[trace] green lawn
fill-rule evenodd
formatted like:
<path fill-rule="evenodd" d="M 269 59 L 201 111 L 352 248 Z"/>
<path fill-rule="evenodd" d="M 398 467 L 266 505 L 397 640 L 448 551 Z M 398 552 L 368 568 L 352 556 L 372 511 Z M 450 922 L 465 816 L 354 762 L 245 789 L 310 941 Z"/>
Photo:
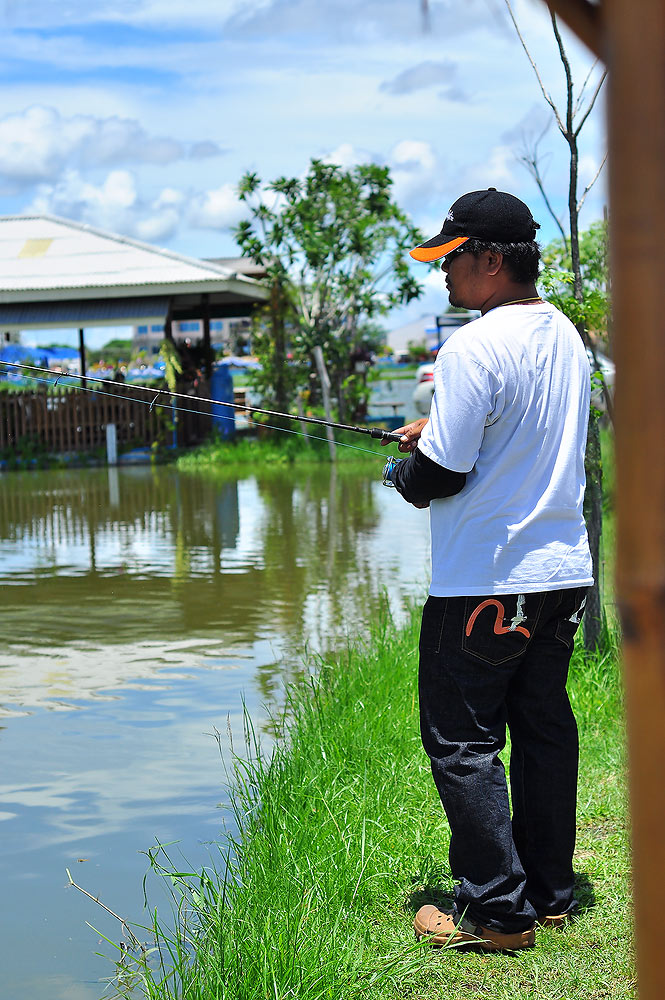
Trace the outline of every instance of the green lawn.
<path fill-rule="evenodd" d="M 590 658 L 577 649 L 571 669 L 570 690 L 581 734 L 577 868 L 581 918 L 564 931 L 540 930 L 535 949 L 511 955 L 434 950 L 414 943 L 412 915 L 422 902 L 450 893 L 452 885 L 447 863 L 448 829 L 420 743 L 417 714 L 416 676 L 418 615 L 415 611 L 408 625 L 399 631 L 386 617 L 363 647 L 357 642 L 312 665 L 314 676 L 291 694 L 286 727 L 272 757 L 262 757 L 249 734 L 249 762 L 238 758 L 232 779 L 236 815 L 241 831 L 227 864 L 221 847 L 219 872 L 174 879 L 181 934 L 158 931 L 162 965 L 140 975 L 146 995 L 163 1000 L 180 996 L 189 1000 L 349 1000 L 360 997 L 465 1000 L 589 1000 L 635 998 L 631 942 L 628 838 L 626 828 L 623 721 L 617 652 Z M 165 854 L 155 860 L 171 870 Z"/>
<path fill-rule="evenodd" d="M 316 425 L 307 425 L 307 437 L 303 438 L 300 433 L 300 425 L 295 421 L 290 429 L 298 433 L 269 432 L 264 435 L 239 435 L 229 440 L 213 439 L 180 456 L 176 463 L 178 470 L 198 472 L 203 471 L 234 476 L 241 472 L 251 472 L 260 463 L 262 472 L 286 466 L 330 465 L 330 454 L 324 428 Z M 390 454 L 397 455 L 397 446 L 384 447 L 376 440 L 356 433 L 335 431 L 335 461 L 340 467 L 359 466 L 375 471 L 377 479 L 381 473 L 382 464 Z"/>

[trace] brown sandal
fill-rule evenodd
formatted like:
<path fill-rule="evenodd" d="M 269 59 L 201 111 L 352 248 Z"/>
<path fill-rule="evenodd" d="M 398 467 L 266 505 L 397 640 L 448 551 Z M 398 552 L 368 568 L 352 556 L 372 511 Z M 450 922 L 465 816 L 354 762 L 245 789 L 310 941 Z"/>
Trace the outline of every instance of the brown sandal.
<path fill-rule="evenodd" d="M 476 924 L 465 918 L 455 920 L 453 914 L 442 910 L 432 904 L 426 904 L 417 912 L 414 922 L 414 927 L 418 940 L 425 939 L 434 946 L 445 947 L 478 947 L 487 951 L 512 951 L 534 946 L 535 942 L 535 925 L 525 931 L 511 934 L 496 931 Z"/>
<path fill-rule="evenodd" d="M 544 915 L 537 918 L 537 922 L 541 927 L 550 928 L 562 929 L 574 920 L 576 915 L 575 911 L 568 911 L 564 913 L 552 915 Z"/>

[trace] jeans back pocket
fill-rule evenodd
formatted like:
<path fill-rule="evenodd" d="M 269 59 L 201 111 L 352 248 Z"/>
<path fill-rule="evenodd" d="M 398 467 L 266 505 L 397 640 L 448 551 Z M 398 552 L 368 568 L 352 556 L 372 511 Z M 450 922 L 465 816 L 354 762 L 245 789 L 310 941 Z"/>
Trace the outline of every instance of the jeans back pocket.
<path fill-rule="evenodd" d="M 556 638 L 571 650 L 573 646 L 575 636 L 583 616 L 586 605 L 588 590 L 587 586 L 566 592 L 560 612 L 561 616 L 557 622 L 555 632 Z"/>
<path fill-rule="evenodd" d="M 526 608 L 528 597 L 530 605 L 541 596 L 536 594 L 526 594 L 466 598 L 466 602 L 462 640 L 462 647 L 464 651 L 486 662 L 497 665 L 519 657 L 525 650 L 531 637 L 537 616 L 532 613 L 530 607 L 528 615 Z"/>

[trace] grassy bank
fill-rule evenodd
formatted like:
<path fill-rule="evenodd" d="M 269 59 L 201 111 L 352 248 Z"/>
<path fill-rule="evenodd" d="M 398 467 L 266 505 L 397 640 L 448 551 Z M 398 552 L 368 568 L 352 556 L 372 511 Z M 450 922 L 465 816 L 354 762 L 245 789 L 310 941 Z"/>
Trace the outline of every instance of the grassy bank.
<path fill-rule="evenodd" d="M 314 427 L 307 431 L 308 437 L 279 431 L 263 433 L 259 436 L 253 435 L 238 436 L 232 439 L 212 439 L 178 458 L 176 465 L 180 471 L 210 471 L 235 473 L 239 470 L 247 471 L 259 464 L 263 466 L 301 466 L 330 464 L 330 453 L 325 433 Z M 338 443 L 335 449 L 336 464 L 371 467 L 390 454 L 397 454 L 396 445 L 384 449 L 377 440 L 355 433 L 335 431 L 335 439 Z"/>
<path fill-rule="evenodd" d="M 450 894 L 452 886 L 447 864 L 448 830 L 419 740 L 416 689 L 417 612 L 405 627 L 398 631 L 389 620 L 380 623 L 366 645 L 340 649 L 331 660 L 316 665 L 316 678 L 292 692 L 287 729 L 270 759 L 256 753 L 250 764 L 237 760 L 234 777 L 236 818 L 241 832 L 226 864 L 220 853 L 220 872 L 176 879 L 181 934 L 158 933 L 163 966 L 147 974 L 142 987 L 150 998 L 200 1000 L 309 1000 L 371 998 L 534 1000 L 592 1000 L 634 997 L 630 941 L 629 864 L 624 812 L 622 716 L 616 654 L 589 659 L 577 651 L 572 666 L 570 688 L 582 735 L 577 858 L 581 919 L 565 931 L 541 930 L 536 949 L 512 955 L 471 954 L 427 949 L 413 943 L 412 918 L 421 903 Z"/>

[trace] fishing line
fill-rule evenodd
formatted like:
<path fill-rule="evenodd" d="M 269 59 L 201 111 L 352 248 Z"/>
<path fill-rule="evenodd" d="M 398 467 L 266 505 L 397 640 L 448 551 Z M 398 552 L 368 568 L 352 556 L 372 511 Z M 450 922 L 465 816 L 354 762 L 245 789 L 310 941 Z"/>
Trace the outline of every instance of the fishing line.
<path fill-rule="evenodd" d="M 116 392 L 110 392 L 81 385 L 75 388 L 116 399 L 148 405 L 151 412 L 155 406 L 174 412 L 183 412 L 234 421 L 234 416 L 222 414 L 207 413 L 202 409 L 194 409 L 166 402 L 158 403 L 157 398 L 164 393 L 173 397 L 194 398 L 200 402 L 207 402 L 213 404 L 231 406 L 235 408 L 235 404 L 199 397 L 191 397 L 164 389 L 157 391 L 145 386 L 131 386 L 131 388 L 150 392 L 155 394 L 152 401 Z M 301 431 L 265 423 L 259 426 L 298 436 L 321 443 L 327 443 L 327 439 Z M 30 380 L 47 384 L 55 387 L 62 378 L 83 378 L 83 376 L 59 374 L 56 379 L 39 377 L 34 375 L 26 375 Z M 347 448 L 371 455 L 377 459 L 383 460 L 381 455 L 374 451 L 344 442 L 333 440 L 334 445 Z M 21 368 L 29 367 L 33 370 L 49 371 L 35 366 L 26 366 L 2 361 L 0 364 Z M 115 385 L 120 384 L 112 380 L 96 379 L 86 375 L 85 379 Z M 272 412 L 259 410 L 248 406 L 239 406 L 236 408 L 256 412 Z M 384 434 L 391 440 L 399 440 L 400 435 L 390 435 L 390 431 Z M 300 420 L 300 417 L 286 414 L 277 414 L 293 420 Z M 332 424 L 352 431 L 354 427 Z M 316 418 L 308 418 L 319 423 L 327 423 Z M 362 432 L 368 432 L 370 428 L 357 428 Z"/>

